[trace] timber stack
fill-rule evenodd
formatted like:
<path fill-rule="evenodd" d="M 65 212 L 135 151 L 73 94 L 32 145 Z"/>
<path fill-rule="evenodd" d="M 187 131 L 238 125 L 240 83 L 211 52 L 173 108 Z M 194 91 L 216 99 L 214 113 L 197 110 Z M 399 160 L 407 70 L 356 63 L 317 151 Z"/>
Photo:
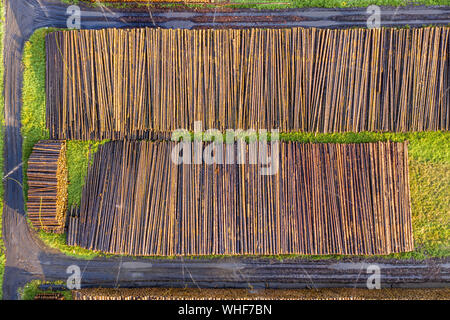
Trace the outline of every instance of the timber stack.
<path fill-rule="evenodd" d="M 67 244 L 112 254 L 170 256 L 209 255 L 266 255 L 289 254 L 322 255 L 328 254 L 369 255 L 388 254 L 413 250 L 408 169 L 407 143 L 319 144 L 286 143 L 268 144 L 264 148 L 271 157 L 272 170 L 267 171 L 267 166 L 235 160 L 237 154 L 243 155 L 242 159 L 250 159 L 249 154 L 263 152 L 258 142 L 236 142 L 230 145 L 219 144 L 214 151 L 223 156 L 214 163 L 181 163 L 174 160 L 173 153 L 175 142 L 115 141 L 100 146 L 89 169 L 82 195 L 79 216 L 71 217 Z M 201 147 L 204 154 L 210 150 L 209 145 Z"/>
<path fill-rule="evenodd" d="M 166 139 L 175 130 L 180 128 L 193 131 L 195 122 L 200 122 L 203 130 L 215 128 L 223 132 L 227 129 L 278 129 L 283 132 L 299 131 L 308 132 L 346 132 L 381 131 L 400 132 L 450 130 L 450 93 L 449 89 L 450 59 L 450 27 L 428 27 L 411 29 L 388 28 L 331 30 L 310 28 L 214 30 L 117 29 L 58 31 L 46 36 L 47 64 L 47 127 L 52 138 L 86 140 L 117 139 Z"/>
<path fill-rule="evenodd" d="M 28 176 L 28 190 L 27 211 L 28 217 L 35 228 L 49 232 L 60 233 L 64 233 L 67 201 L 67 191 L 68 183 L 66 159 L 66 141 L 44 140 L 39 142 L 34 146 L 28 161 L 27 178 Z"/>

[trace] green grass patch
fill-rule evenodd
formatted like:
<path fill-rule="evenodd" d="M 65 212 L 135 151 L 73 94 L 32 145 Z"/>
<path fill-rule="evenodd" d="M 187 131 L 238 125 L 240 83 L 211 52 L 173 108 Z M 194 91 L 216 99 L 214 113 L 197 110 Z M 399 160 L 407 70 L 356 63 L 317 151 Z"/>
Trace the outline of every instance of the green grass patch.
<path fill-rule="evenodd" d="M 46 293 L 53 293 L 57 292 L 62 294 L 66 300 L 73 300 L 72 292 L 69 290 L 52 290 L 52 285 L 59 287 L 65 283 L 62 281 L 49 282 L 38 280 L 32 280 L 23 287 L 19 289 L 19 293 L 22 300 L 33 300 L 37 294 Z M 50 289 L 46 290 L 41 290 L 40 287 L 42 285 L 48 285 Z"/>
<path fill-rule="evenodd" d="M 334 8 L 365 7 L 372 5 L 385 6 L 395 6 L 418 5 L 448 5 L 448 0 L 418 0 L 414 1 L 406 0 L 292 0 L 282 1 L 248 0 L 233 0 L 231 7 L 236 8 L 249 8 L 265 10 L 270 10 L 294 8 L 307 8 L 311 7 Z"/>
<path fill-rule="evenodd" d="M 23 56 L 23 65 L 24 66 L 22 99 L 23 105 L 21 114 L 23 143 L 22 148 L 24 165 L 23 166 L 23 182 L 24 198 L 26 203 L 28 187 L 26 171 L 28 167 L 27 162 L 33 147 L 39 140 L 49 139 L 49 133 L 45 125 L 45 76 L 46 72 L 45 47 L 45 35 L 53 30 L 49 29 L 40 29 L 33 34 L 25 45 Z"/>
<path fill-rule="evenodd" d="M 399 142 L 409 140 L 408 148 L 412 220 L 415 250 L 411 252 L 387 255 L 382 257 L 390 258 L 422 260 L 431 257 L 450 257 L 450 132 L 441 132 L 396 133 L 374 133 L 370 132 L 329 134 L 297 133 L 280 133 L 280 139 L 284 141 L 295 141 L 307 143 L 362 143 L 382 141 L 392 141 Z"/>
<path fill-rule="evenodd" d="M 68 209 L 73 205 L 80 205 L 82 190 L 84 184 L 88 166 L 92 159 L 93 155 L 97 151 L 99 146 L 108 140 L 103 141 L 68 141 L 66 154 L 67 160 L 69 185 L 68 186 Z M 66 244 L 66 234 L 56 234 L 49 232 L 42 231 L 39 231 L 39 236 L 47 246 L 57 249 L 66 255 L 88 260 L 98 256 L 108 256 L 108 255 L 86 249 L 76 246 L 70 246 Z"/>
<path fill-rule="evenodd" d="M 66 234 L 57 234 L 40 230 L 38 233 L 40 237 L 47 246 L 57 249 L 63 253 L 69 256 L 76 257 L 82 259 L 89 260 L 100 255 L 99 253 L 79 247 L 74 246 L 70 246 L 66 244 Z"/>
<path fill-rule="evenodd" d="M 444 163 L 450 163 L 450 132 L 445 132 L 438 131 L 434 132 L 393 133 L 364 132 L 356 133 L 349 132 L 347 133 L 306 133 L 300 132 L 284 133 L 280 133 L 280 141 L 295 141 L 305 143 L 365 143 L 383 141 L 389 141 L 398 142 L 409 141 L 408 150 L 409 158 L 421 162 Z"/>

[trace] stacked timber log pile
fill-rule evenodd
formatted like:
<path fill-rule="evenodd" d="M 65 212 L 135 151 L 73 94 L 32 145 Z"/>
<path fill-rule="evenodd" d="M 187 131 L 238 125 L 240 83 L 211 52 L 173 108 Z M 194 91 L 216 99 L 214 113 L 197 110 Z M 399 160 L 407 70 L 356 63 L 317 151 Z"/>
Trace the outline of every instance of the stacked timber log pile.
<path fill-rule="evenodd" d="M 76 231 L 78 228 L 79 207 L 77 205 L 73 205 L 68 211 L 68 222 L 67 239 L 67 243 L 71 244 L 75 243 L 75 239 L 74 236 L 76 235 Z"/>
<path fill-rule="evenodd" d="M 87 0 L 90 2 L 94 2 L 99 3 L 97 2 L 112 3 L 116 3 L 120 2 L 125 3 L 123 2 L 134 3 L 153 3 L 151 2 L 158 3 L 175 3 L 173 2 L 182 3 L 207 3 L 216 2 L 218 1 L 210 0 Z"/>
<path fill-rule="evenodd" d="M 203 129 L 277 129 L 281 131 L 330 132 L 390 131 L 395 132 L 439 130 L 448 130 L 450 126 L 449 56 L 450 52 L 449 27 L 429 27 L 412 29 L 343 29 L 337 30 L 308 28 L 274 29 L 205 30 L 117 29 L 60 31 L 47 35 L 47 126 L 53 139 L 104 139 L 167 138 L 174 129 L 194 130 L 194 121 L 201 121 Z"/>
<path fill-rule="evenodd" d="M 58 233 L 64 232 L 67 201 L 67 181 L 66 150 L 66 145 L 64 141 L 56 141 L 49 140 L 45 141 L 40 141 L 34 146 L 28 161 L 27 177 L 28 179 L 28 193 L 27 210 L 28 218 L 36 229 Z"/>
<path fill-rule="evenodd" d="M 360 255 L 386 254 L 413 250 L 408 173 L 407 144 L 386 142 L 358 144 L 318 144 L 280 143 L 269 147 L 268 154 L 273 154 L 272 165 L 278 159 L 279 165 L 272 175 L 261 175 L 263 165 L 235 160 L 242 145 L 245 159 L 249 159 L 249 150 L 255 147 L 259 155 L 262 149 L 258 142 L 217 146 L 217 151 L 224 157 L 212 164 L 176 164 L 171 156 L 176 142 L 116 141 L 100 146 L 89 169 L 83 191 L 79 216 L 70 218 L 68 244 L 115 254 L 144 255 L 229 255 L 252 254 L 264 255 L 281 254 L 343 254 Z M 276 155 L 276 145 L 280 151 Z"/>
<path fill-rule="evenodd" d="M 447 300 L 450 293 L 450 289 L 446 288 L 442 289 L 387 289 L 371 290 L 356 288 L 308 289 L 268 289 L 251 291 L 247 289 L 216 289 L 204 288 L 200 289 L 194 288 L 122 288 L 118 289 L 104 288 L 97 288 L 93 289 L 83 289 L 73 291 L 73 296 L 75 300 L 217 300 L 286 300 L 370 300 L 374 299 L 379 300 L 423 300 Z"/>

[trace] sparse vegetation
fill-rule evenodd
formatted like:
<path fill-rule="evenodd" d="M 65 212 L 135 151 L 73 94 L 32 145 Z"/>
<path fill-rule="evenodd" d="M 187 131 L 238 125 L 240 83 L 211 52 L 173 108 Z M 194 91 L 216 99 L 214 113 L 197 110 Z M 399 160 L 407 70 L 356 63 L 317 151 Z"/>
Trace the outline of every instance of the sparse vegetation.
<path fill-rule="evenodd" d="M 22 129 L 23 143 L 22 147 L 24 164 L 23 167 L 23 182 L 24 198 L 26 203 L 28 189 L 26 172 L 28 167 L 27 162 L 32 150 L 34 144 L 40 140 L 48 139 L 49 135 L 45 125 L 45 71 L 46 67 L 45 54 L 45 34 L 51 32 L 51 29 L 41 29 L 36 31 L 25 45 L 23 56 L 23 63 L 24 69 L 22 99 L 23 103 L 22 112 Z"/>

